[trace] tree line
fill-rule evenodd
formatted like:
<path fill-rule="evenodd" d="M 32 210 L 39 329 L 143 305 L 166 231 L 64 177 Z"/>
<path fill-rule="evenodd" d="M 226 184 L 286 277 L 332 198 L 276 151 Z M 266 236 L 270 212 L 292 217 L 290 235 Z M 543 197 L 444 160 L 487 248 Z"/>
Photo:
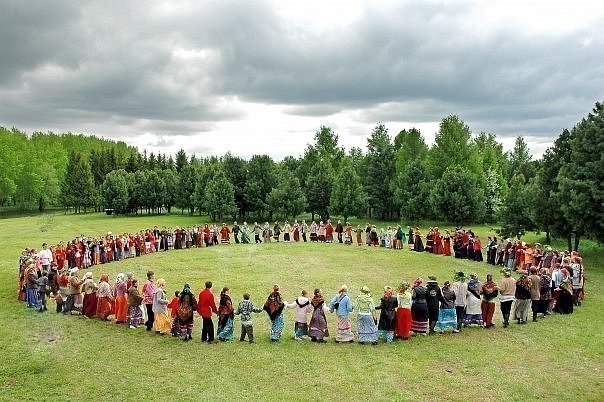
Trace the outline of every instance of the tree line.
<path fill-rule="evenodd" d="M 489 222 L 502 224 L 501 235 L 521 237 L 528 230 L 544 231 L 547 236 L 563 237 L 576 250 L 582 235 L 602 239 L 602 181 L 604 146 L 604 104 L 596 103 L 594 109 L 573 128 L 564 130 L 540 160 L 533 160 L 525 139 L 517 137 L 512 152 L 504 152 L 495 135 L 486 133 L 473 135 L 468 125 L 455 114 L 442 119 L 433 146 L 429 147 L 418 129 L 402 130 L 392 138 L 384 124 L 378 124 L 368 136 L 366 149 L 354 148 L 346 150 L 340 145 L 338 135 L 329 127 L 321 126 L 301 157 L 288 156 L 279 162 L 266 155 L 255 155 L 248 160 L 230 154 L 200 158 L 181 150 L 174 156 L 139 153 L 136 148 L 96 137 L 36 133 L 30 137 L 16 130 L 0 129 L 0 175 L 0 205 L 26 205 L 36 202 L 41 210 L 51 204 L 83 211 L 110 208 L 118 214 L 171 212 L 174 207 L 187 214 L 206 213 L 214 220 L 255 218 L 259 219 L 288 218 L 307 212 L 324 220 L 333 214 L 347 219 L 352 216 L 386 220 L 402 220 L 414 224 L 427 219 L 445 220 L 456 225 Z"/>

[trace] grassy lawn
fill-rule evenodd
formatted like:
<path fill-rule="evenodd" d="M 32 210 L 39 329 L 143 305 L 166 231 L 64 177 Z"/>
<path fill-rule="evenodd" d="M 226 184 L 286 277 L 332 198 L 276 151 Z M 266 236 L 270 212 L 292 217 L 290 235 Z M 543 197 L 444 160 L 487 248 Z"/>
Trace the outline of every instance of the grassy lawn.
<path fill-rule="evenodd" d="M 142 398 L 166 399 L 261 400 L 436 400 L 534 400 L 603 400 L 604 340 L 603 308 L 604 258 L 602 247 L 587 241 L 583 242 L 587 280 L 586 302 L 571 316 L 554 315 L 535 323 L 502 329 L 498 306 L 495 314 L 497 327 L 491 331 L 472 327 L 457 335 L 449 334 L 373 346 L 333 343 L 336 331 L 336 315 L 327 316 L 332 337 L 326 345 L 293 341 L 293 310 L 286 310 L 284 335 L 280 343 L 269 343 L 269 320 L 265 313 L 253 316 L 256 345 L 234 341 L 215 345 L 199 344 L 201 319 L 196 319 L 193 342 L 185 342 L 109 323 L 55 314 L 52 301 L 46 314 L 28 310 L 16 300 L 17 260 L 23 246 L 39 247 L 44 240 L 51 244 L 80 234 L 95 235 L 109 231 L 132 231 L 154 226 L 180 226 L 206 222 L 200 218 L 176 215 L 155 217 L 111 217 L 100 214 L 79 216 L 58 214 L 54 219 L 54 230 L 42 234 L 37 217 L 0 219 L 0 294 L 4 301 L 0 317 L 0 351 L 5 364 L 0 365 L 0 399 L 111 400 Z M 348 284 L 353 300 L 364 284 L 372 288 L 377 303 L 384 285 L 396 286 L 402 281 L 435 274 L 441 282 L 452 279 L 453 271 L 477 272 L 482 281 L 488 271 L 498 280 L 501 276 L 493 266 L 440 256 L 345 245 L 272 243 L 268 245 L 234 245 L 159 253 L 93 268 L 97 281 L 101 273 L 109 273 L 113 281 L 117 272 L 133 272 L 141 279 L 149 268 L 167 280 L 168 296 L 188 281 L 197 295 L 206 280 L 213 280 L 216 294 L 222 286 L 230 286 L 235 305 L 247 291 L 255 304 L 261 305 L 275 283 L 280 283 L 285 300 L 292 301 L 302 289 L 322 288 L 328 301 L 342 284 Z M 486 227 L 473 227 L 481 236 L 492 235 Z M 239 317 L 235 322 L 235 339 L 240 333 Z M 534 242 L 536 235 L 526 237 Z"/>

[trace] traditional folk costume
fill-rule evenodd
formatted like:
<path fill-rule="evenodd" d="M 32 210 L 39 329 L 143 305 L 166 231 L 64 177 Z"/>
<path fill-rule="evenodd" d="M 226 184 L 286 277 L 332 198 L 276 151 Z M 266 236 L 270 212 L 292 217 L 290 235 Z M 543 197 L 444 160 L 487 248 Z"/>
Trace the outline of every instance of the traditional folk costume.
<path fill-rule="evenodd" d="M 472 324 L 483 326 L 483 322 L 482 315 L 480 293 L 481 289 L 481 285 L 477 278 L 475 274 L 473 274 L 471 279 L 468 283 L 468 289 L 466 295 L 466 311 L 464 317 L 464 326 L 466 327 Z"/>
<path fill-rule="evenodd" d="M 456 295 L 453 289 L 447 280 L 444 285 L 441 291 L 443 298 L 441 301 L 438 317 L 437 326 L 440 331 L 443 332 L 448 328 L 452 328 L 454 332 L 458 332 L 457 327 L 457 319 L 455 305 Z"/>
<path fill-rule="evenodd" d="M 414 249 L 415 244 L 414 231 L 411 229 L 409 229 L 408 234 L 408 245 L 410 250 L 413 251 Z"/>
<path fill-rule="evenodd" d="M 171 332 L 172 326 L 172 322 L 169 315 L 168 306 L 169 302 L 166 297 L 166 294 L 163 288 L 165 281 L 160 278 L 157 282 L 157 288 L 154 293 L 152 309 L 154 314 L 154 320 L 153 329 L 157 332 L 163 335 Z"/>
<path fill-rule="evenodd" d="M 515 296 L 516 300 L 514 306 L 514 318 L 517 320 L 518 324 L 523 324 L 527 322 L 528 318 L 528 314 L 530 307 L 531 303 L 530 282 L 526 275 L 522 275 L 516 282 L 516 289 Z"/>
<path fill-rule="evenodd" d="M 540 299 L 538 312 L 544 315 L 544 317 L 550 314 L 549 309 L 551 298 L 551 278 L 546 269 L 542 268 L 540 271 Z"/>
<path fill-rule="evenodd" d="M 279 292 L 279 287 L 275 286 L 273 291 L 268 297 L 264 304 L 264 309 L 267 313 L 271 321 L 270 338 L 271 341 L 279 341 L 281 337 L 284 326 L 283 310 L 285 307 L 284 303 Z"/>
<path fill-rule="evenodd" d="M 357 242 L 358 246 L 361 246 L 363 243 L 363 230 L 359 225 L 356 230 Z"/>
<path fill-rule="evenodd" d="M 423 281 L 419 277 L 414 283 L 412 294 L 412 301 L 411 312 L 412 316 L 411 331 L 417 334 L 427 334 L 429 326 L 429 315 L 426 298 L 427 294 L 427 288 L 422 285 Z"/>
<path fill-rule="evenodd" d="M 128 291 L 128 311 L 127 322 L 130 328 L 136 328 L 140 325 L 144 323 L 144 319 L 143 314 L 141 307 L 142 302 L 142 298 L 138 292 L 136 284 L 133 284 Z"/>
<path fill-rule="evenodd" d="M 380 316 L 378 324 L 378 336 L 384 337 L 387 343 L 391 343 L 394 338 L 394 333 L 397 325 L 396 320 L 396 309 L 398 305 L 397 298 L 392 295 L 392 290 L 388 287 L 384 296 L 380 299 L 380 305 L 376 307 L 376 310 L 380 310 Z"/>
<path fill-rule="evenodd" d="M 572 290 L 572 283 L 570 279 L 568 271 L 564 268 L 562 271 L 563 278 L 556 292 L 557 294 L 556 302 L 554 307 L 554 311 L 560 314 L 572 314 L 574 309 L 573 297 Z"/>
<path fill-rule="evenodd" d="M 503 319 L 503 326 L 504 328 L 508 327 L 509 323 L 510 314 L 512 305 L 515 299 L 516 282 L 511 276 L 511 270 L 507 269 L 504 272 L 504 278 L 498 283 L 499 293 L 500 307 Z"/>
<path fill-rule="evenodd" d="M 378 340 L 378 331 L 377 324 L 374 318 L 373 313 L 375 309 L 375 306 L 368 287 L 363 286 L 359 295 L 356 299 L 354 308 L 356 309 L 357 313 L 358 342 L 362 344 L 367 343 L 371 343 L 376 344 Z"/>
<path fill-rule="evenodd" d="M 424 247 L 422 239 L 422 236 L 418 229 L 417 228 L 414 234 L 414 251 L 419 252 L 424 252 Z"/>
<path fill-rule="evenodd" d="M 220 231 L 221 244 L 225 245 L 230 243 L 230 229 L 225 225 L 224 224 Z"/>
<path fill-rule="evenodd" d="M 116 294 L 115 302 L 115 313 L 116 323 L 126 323 L 127 312 L 128 310 L 126 297 L 127 289 L 127 285 L 124 279 L 124 274 L 120 273 L 117 277 L 115 285 L 115 296 Z"/>
<path fill-rule="evenodd" d="M 318 240 L 317 232 L 318 228 L 318 226 L 314 220 L 311 224 L 309 229 L 310 233 L 310 241 L 313 242 L 317 242 Z"/>
<path fill-rule="evenodd" d="M 336 338 L 336 342 L 352 342 L 354 339 L 354 335 L 351 330 L 351 325 L 349 315 L 353 310 L 353 306 L 347 293 L 347 287 L 342 287 L 338 295 L 334 296 L 330 303 L 330 311 L 333 312 L 335 311 L 338 319 L 338 325 L 337 323 L 338 332 Z"/>
<path fill-rule="evenodd" d="M 533 321 L 537 321 L 537 317 L 539 310 L 541 302 L 540 287 L 540 275 L 532 274 L 528 277 L 531 283 L 530 287 L 531 299 L 531 305 L 532 317 Z M 531 271 L 535 270 L 533 268 Z"/>
<path fill-rule="evenodd" d="M 483 322 L 485 328 L 490 328 L 494 326 L 493 321 L 493 317 L 495 309 L 495 301 L 498 296 L 498 291 L 495 284 L 492 279 L 492 275 L 488 274 L 487 277 L 487 281 L 483 284 L 481 289 L 482 301 L 481 306 Z"/>
<path fill-rule="evenodd" d="M 93 273 L 89 272 L 85 274 L 85 279 L 82 286 L 82 291 L 84 294 L 82 313 L 89 318 L 96 317 L 97 305 L 97 286 L 94 282 L 92 278 L 92 274 Z"/>
<path fill-rule="evenodd" d="M 446 256 L 451 256 L 451 238 L 449 233 L 446 233 L 443 238 L 443 254 Z"/>
<path fill-rule="evenodd" d="M 189 284 L 185 284 L 183 290 L 180 292 L 178 304 L 177 315 L 174 322 L 176 327 L 180 330 L 180 334 L 184 342 L 192 339 L 192 334 L 194 322 L 194 313 L 198 308 L 198 304 L 193 294 L 191 293 Z M 213 332 L 212 337 L 213 339 Z"/>
<path fill-rule="evenodd" d="M 311 302 L 312 312 L 309 328 L 309 336 L 311 337 L 311 341 L 316 342 L 324 342 L 324 338 L 329 336 L 329 332 L 325 313 L 326 309 L 328 311 L 327 307 L 325 305 L 325 301 L 323 297 L 320 293 L 316 292 Z"/>
<path fill-rule="evenodd" d="M 409 337 L 409 333 L 411 329 L 411 324 L 412 320 L 411 315 L 411 292 L 408 291 L 408 284 L 405 283 L 400 286 L 397 296 L 397 305 L 398 307 L 396 311 L 397 317 L 396 322 L 397 324 L 395 334 L 396 336 L 406 341 Z"/>
<path fill-rule="evenodd" d="M 298 296 L 293 303 L 286 303 L 287 308 L 295 308 L 296 312 L 295 312 L 294 335 L 296 340 L 299 340 L 308 335 L 308 327 L 307 316 L 312 310 L 309 299 L 304 296 Z"/>
<path fill-rule="evenodd" d="M 230 296 L 223 291 L 220 296 L 220 302 L 218 308 L 218 313 L 217 334 L 219 341 L 227 341 L 232 340 L 233 336 L 234 320 L 234 310 Z"/>
<path fill-rule="evenodd" d="M 429 333 L 433 335 L 439 316 L 439 307 L 440 303 L 444 301 L 441 288 L 439 287 L 435 277 L 430 277 L 426 287 L 427 291 L 426 298 L 427 305 L 429 318 Z"/>
<path fill-rule="evenodd" d="M 460 271 L 455 274 L 454 279 L 456 281 L 453 285 L 453 288 L 456 295 L 455 304 L 457 323 L 457 330 L 461 330 L 465 314 L 466 304 L 466 296 L 468 289 L 468 285 L 465 281 L 466 277 L 464 273 Z"/>
<path fill-rule="evenodd" d="M 113 294 L 111 287 L 108 282 L 108 275 L 104 273 L 101 277 L 97 292 L 97 308 L 96 315 L 102 320 L 107 320 L 108 316 L 112 314 L 112 310 Z"/>

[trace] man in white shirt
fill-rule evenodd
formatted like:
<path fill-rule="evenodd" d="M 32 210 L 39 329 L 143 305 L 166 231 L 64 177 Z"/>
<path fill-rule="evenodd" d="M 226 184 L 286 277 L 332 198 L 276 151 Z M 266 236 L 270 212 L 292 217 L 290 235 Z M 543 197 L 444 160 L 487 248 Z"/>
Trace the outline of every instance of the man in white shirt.
<path fill-rule="evenodd" d="M 50 249 L 48 249 L 47 243 L 43 243 L 42 246 L 42 250 L 38 253 L 41 263 L 43 272 L 47 273 L 49 271 L 51 263 L 52 263 L 53 259 L 52 253 Z"/>

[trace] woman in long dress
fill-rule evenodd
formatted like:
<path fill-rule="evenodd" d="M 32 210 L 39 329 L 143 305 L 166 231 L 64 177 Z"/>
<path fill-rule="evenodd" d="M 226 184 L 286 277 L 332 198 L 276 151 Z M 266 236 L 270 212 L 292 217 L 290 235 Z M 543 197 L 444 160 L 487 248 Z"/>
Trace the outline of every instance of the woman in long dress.
<path fill-rule="evenodd" d="M 85 279 L 82 287 L 82 291 L 84 295 L 82 313 L 89 318 L 92 318 L 96 316 L 97 308 L 97 286 L 93 280 L 93 276 L 92 272 L 87 272 L 85 275 Z"/>
<path fill-rule="evenodd" d="M 403 281 L 399 287 L 397 298 L 397 308 L 396 312 L 397 318 L 397 324 L 395 332 L 396 337 L 405 340 L 409 339 L 409 333 L 411 329 L 411 292 L 408 291 L 409 287 L 409 282 Z"/>
<path fill-rule="evenodd" d="M 325 342 L 324 338 L 329 336 L 328 327 L 325 312 L 329 311 L 325 304 L 325 300 L 320 289 L 315 289 L 313 297 L 311 301 L 312 313 L 309 328 L 309 335 L 312 342 Z"/>
<path fill-rule="evenodd" d="M 376 310 L 380 310 L 380 316 L 378 326 L 378 335 L 384 337 L 387 343 L 391 343 L 394 338 L 394 331 L 396 327 L 396 312 L 395 310 L 398 305 L 397 298 L 393 296 L 392 289 L 389 285 L 384 288 L 384 295 L 380 301 L 380 306 L 376 307 Z"/>
<path fill-rule="evenodd" d="M 338 332 L 335 341 L 339 343 L 350 342 L 354 342 L 354 335 L 351 330 L 351 325 L 349 317 L 350 314 L 354 309 L 347 291 L 348 289 L 346 285 L 342 285 L 339 290 L 338 294 L 331 300 L 329 309 L 332 314 L 335 310 L 338 320 L 338 325 L 337 323 Z"/>
<path fill-rule="evenodd" d="M 264 304 L 264 310 L 268 313 L 271 323 L 270 336 L 270 340 L 274 342 L 279 341 L 281 337 L 284 325 L 283 310 L 285 305 L 280 294 L 280 288 L 278 284 L 275 284 L 272 290 Z"/>
<path fill-rule="evenodd" d="M 96 314 L 102 321 L 107 321 L 109 316 L 112 312 L 113 293 L 111 287 L 108 282 L 109 278 L 108 274 L 103 274 L 100 279 L 98 287 L 97 296 L 97 310 Z"/>
<path fill-rule="evenodd" d="M 413 283 L 411 312 L 412 316 L 411 331 L 415 334 L 427 335 L 429 326 L 429 316 L 426 298 L 427 294 L 427 288 L 423 284 L 423 278 L 417 278 Z"/>
<path fill-rule="evenodd" d="M 364 344 L 368 343 L 377 344 L 378 336 L 378 331 L 376 323 L 374 319 L 373 313 L 375 310 L 375 305 L 371 295 L 370 290 L 367 286 L 363 286 L 360 293 L 355 300 L 355 308 L 357 312 L 358 340 L 359 344 Z"/>
<path fill-rule="evenodd" d="M 233 328 L 234 310 L 231 298 L 230 297 L 230 291 L 228 287 L 224 287 L 220 294 L 220 301 L 218 309 L 218 315 L 217 336 L 220 341 L 230 341 L 233 337 Z"/>
<path fill-rule="evenodd" d="M 164 278 L 157 279 L 155 292 L 153 298 L 153 303 L 152 308 L 154 315 L 154 320 L 153 327 L 155 331 L 162 335 L 169 333 L 171 332 L 172 324 L 167 306 L 170 303 L 166 296 L 165 289 L 166 282 Z"/>

